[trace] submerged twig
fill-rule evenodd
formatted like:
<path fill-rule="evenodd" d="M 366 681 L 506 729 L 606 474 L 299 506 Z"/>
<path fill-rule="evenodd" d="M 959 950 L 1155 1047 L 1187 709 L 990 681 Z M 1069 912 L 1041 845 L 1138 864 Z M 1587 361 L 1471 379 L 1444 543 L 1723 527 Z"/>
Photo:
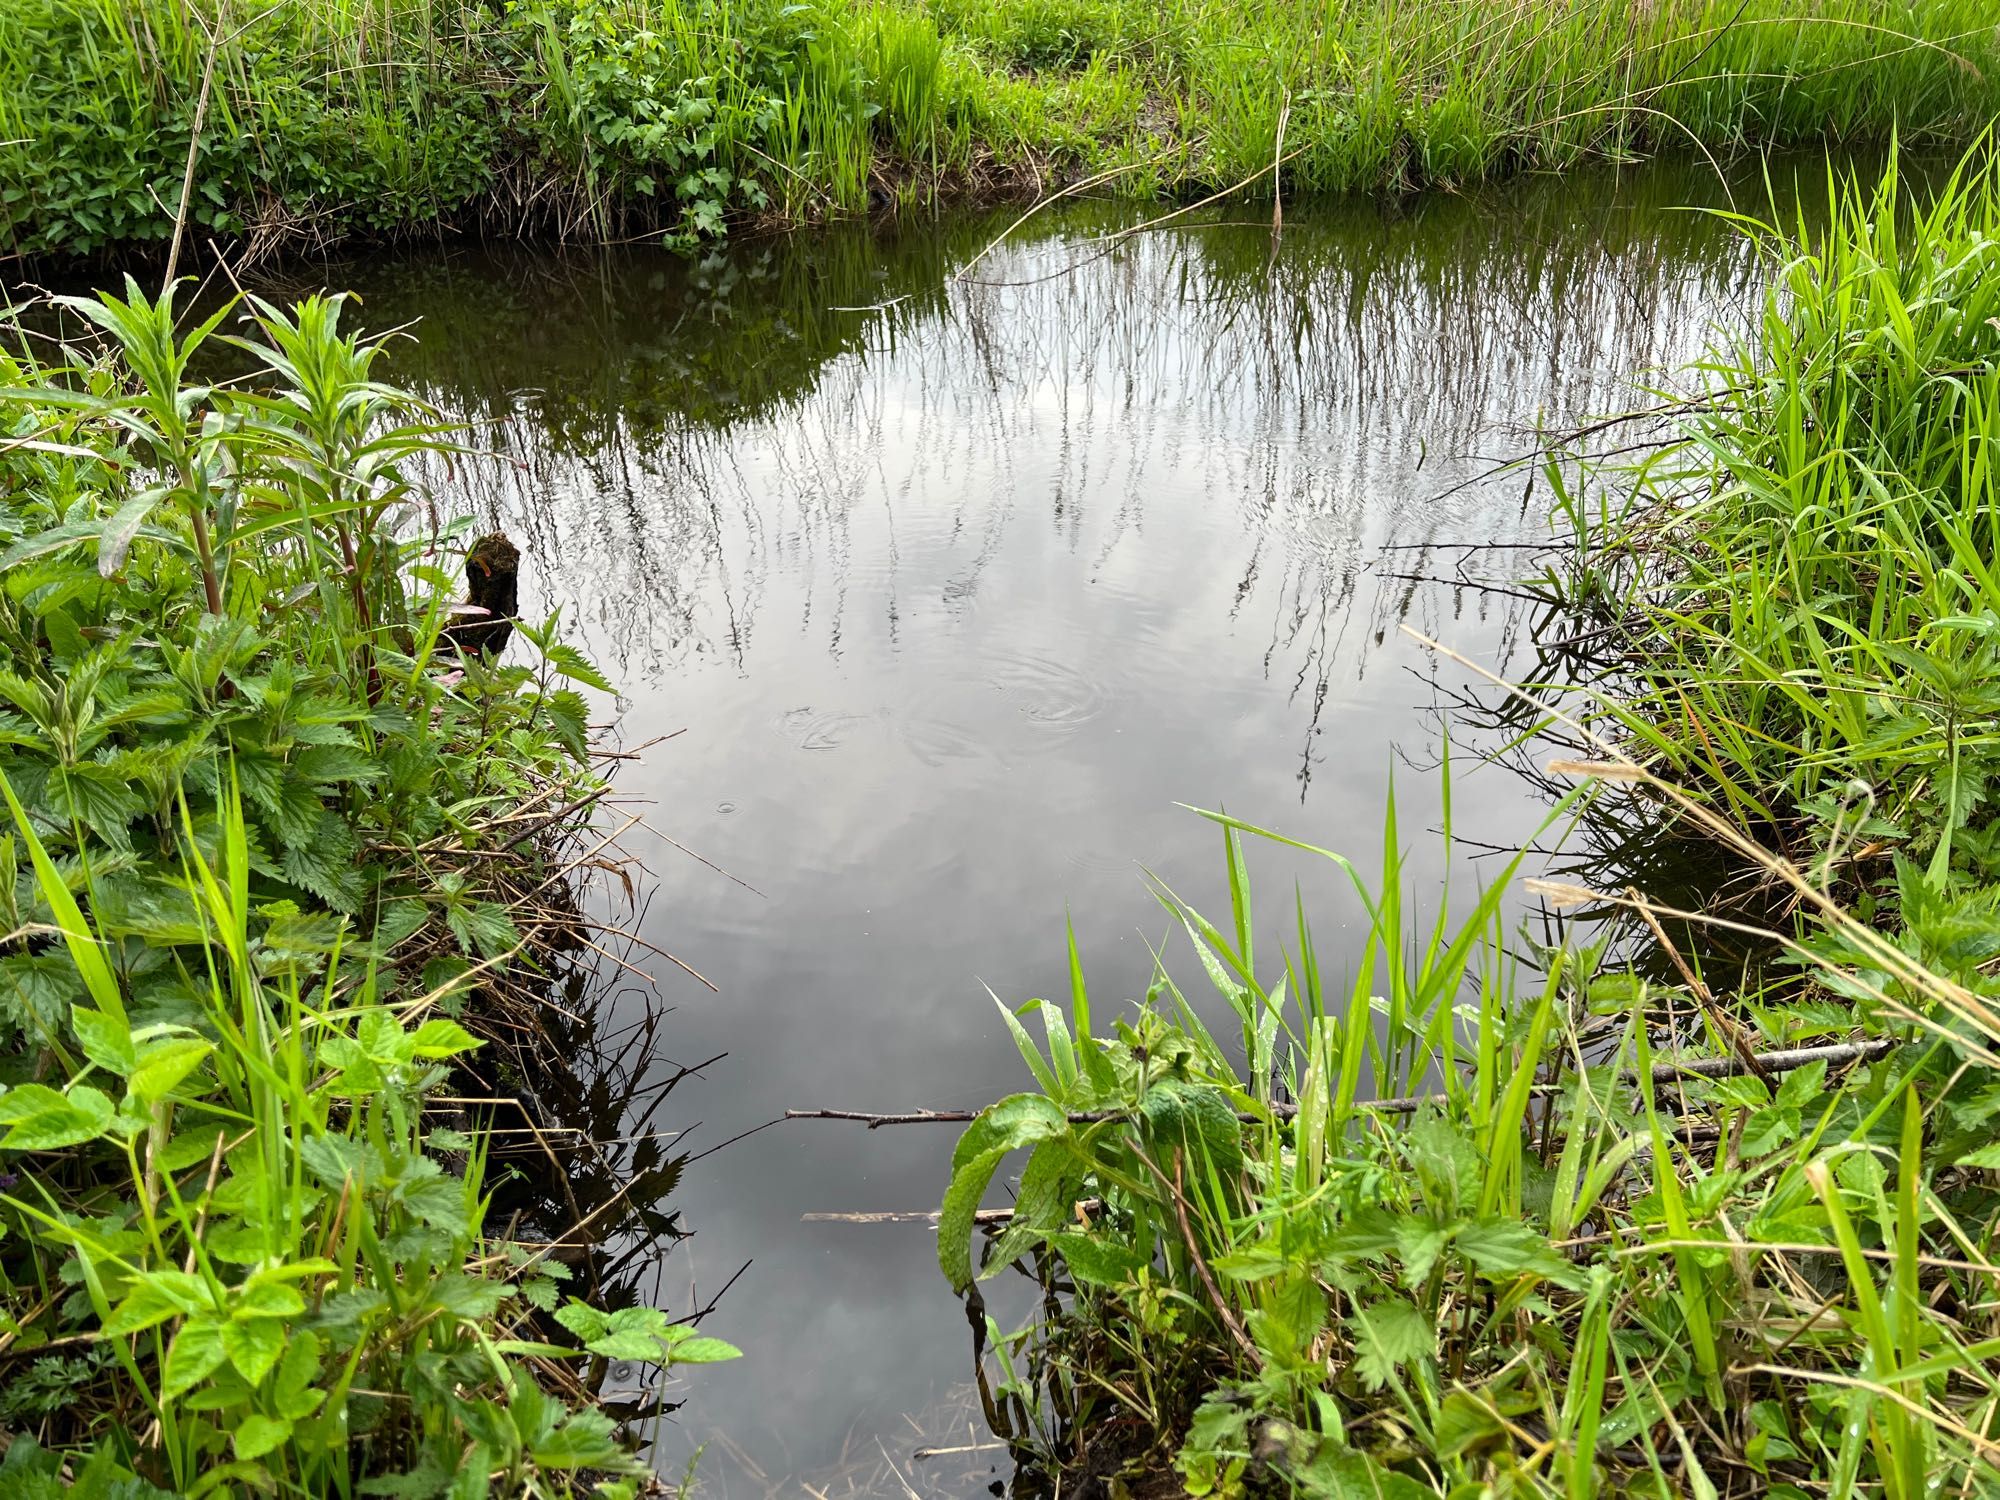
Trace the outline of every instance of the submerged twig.
<path fill-rule="evenodd" d="M 1822 1062 L 1832 1065 L 1875 1060 L 1901 1044 L 1899 1038 L 1878 1038 L 1869 1040 L 1655 1064 L 1651 1070 L 1652 1081 L 1659 1086 L 1688 1079 L 1733 1077 L 1760 1071 L 1774 1075 Z M 871 1129 L 904 1124 L 971 1123 L 980 1111 L 956 1110 L 885 1113 L 825 1109 L 785 1111 L 785 1120 L 833 1120 L 863 1123 Z M 1353 1108 L 1385 1114 L 1410 1114 L 1428 1106 L 1448 1103 L 1453 1096 L 1443 1092 L 1370 1101 L 1355 1101 Z M 1246 1124 L 1295 1118 L 1300 1108 L 1296 1103 L 1274 1102 L 1262 1110 L 1238 1112 L 1237 1118 Z M 1133 1110 L 1072 1111 L 1065 1116 L 1070 1124 L 1093 1124 L 1133 1117 Z M 1544 1096 L 1562 1092 L 1552 1085 L 1535 1085 L 1533 1093 Z M 1626 1082 L 1637 1082 L 1637 1074 L 1627 1071 L 1619 1075 Z"/>

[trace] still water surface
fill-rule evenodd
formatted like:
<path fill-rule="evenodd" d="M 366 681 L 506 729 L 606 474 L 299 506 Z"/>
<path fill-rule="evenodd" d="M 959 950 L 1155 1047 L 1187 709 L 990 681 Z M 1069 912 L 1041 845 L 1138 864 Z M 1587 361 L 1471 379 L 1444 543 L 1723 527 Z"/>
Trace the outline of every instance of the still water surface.
<path fill-rule="evenodd" d="M 1091 206 L 1046 217 L 982 257 L 1002 221 L 979 217 L 746 243 L 699 265 L 640 251 L 576 258 L 456 252 L 337 269 L 376 326 L 422 318 L 392 375 L 483 425 L 496 458 L 459 465 L 444 493 L 523 540 L 530 583 L 622 685 L 617 731 L 629 745 L 676 733 L 620 772 L 650 824 L 756 889 L 724 879 L 644 828 L 625 840 L 658 877 L 643 933 L 715 982 L 715 994 L 661 961 L 662 1051 L 681 1064 L 728 1054 L 676 1089 L 666 1112 L 700 1150 L 799 1107 L 974 1107 L 1027 1081 L 984 987 L 1012 1003 L 1061 990 L 1068 911 L 1101 1004 L 1142 993 L 1169 925 L 1143 873 L 1210 907 L 1225 905 L 1216 834 L 1178 804 L 1217 807 L 1374 862 L 1392 777 L 1417 898 L 1435 903 L 1443 880 L 1438 763 L 1467 674 L 1397 632 L 1404 621 L 1480 661 L 1518 664 L 1525 619 L 1515 598 L 1409 579 L 1509 573 L 1527 553 L 1465 551 L 1546 537 L 1547 496 L 1489 467 L 1532 443 L 1523 430 L 1630 406 L 1632 373 L 1688 359 L 1714 324 L 1739 325 L 1756 269 L 1723 225 L 1669 206 L 1725 198 L 1700 172 L 1658 169 L 1405 205 L 1288 206 L 1285 228 L 1212 222 L 1108 241 L 1127 216 Z M 751 1263 L 708 1322 L 748 1357 L 695 1374 L 662 1441 L 670 1466 L 701 1446 L 707 1494 L 981 1493 L 998 1454 L 912 1455 L 980 1441 L 962 1399 L 971 1346 L 923 1225 L 801 1222 L 811 1212 L 934 1208 L 955 1130 L 791 1123 L 691 1163 L 674 1200 L 693 1236 L 652 1266 L 642 1292 L 683 1313 Z M 1547 808 L 1531 786 L 1459 758 L 1455 830 L 1503 846 L 1533 836 Z M 1254 869 L 1274 918 L 1300 880 L 1330 969 L 1357 908 L 1332 871 L 1261 853 Z"/>

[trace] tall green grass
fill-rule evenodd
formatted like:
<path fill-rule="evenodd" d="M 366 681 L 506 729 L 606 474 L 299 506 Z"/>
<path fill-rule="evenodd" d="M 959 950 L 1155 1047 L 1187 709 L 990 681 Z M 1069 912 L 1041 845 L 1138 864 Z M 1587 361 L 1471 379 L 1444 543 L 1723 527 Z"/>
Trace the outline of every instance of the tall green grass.
<path fill-rule="evenodd" d="M 940 1223 L 940 1264 L 957 1288 L 1017 1265 L 1048 1294 L 1025 1329 L 984 1322 L 1004 1378 L 981 1381 L 989 1419 L 1025 1462 L 1146 1482 L 1170 1461 L 1190 1494 L 1646 1496 L 1978 1493 L 2000 1448 L 1988 1434 L 2000 1408 L 2000 1349 L 1984 1318 L 1994 1261 L 1991 1116 L 2000 1025 L 1976 951 L 1878 935 L 1736 834 L 1731 847 L 1789 884 L 1818 919 L 1785 943 L 1813 968 L 1815 982 L 1717 998 L 1696 984 L 1650 985 L 1594 949 L 1557 948 L 1532 967 L 1510 948 L 1496 882 L 1453 921 L 1412 909 L 1392 811 L 1377 880 L 1326 850 L 1367 913 L 1336 984 L 1304 897 L 1283 953 L 1258 952 L 1244 836 L 1274 837 L 1222 818 L 1230 909 L 1216 921 L 1161 893 L 1198 961 L 1202 1000 L 1164 962 L 1146 999 L 1114 1010 L 1090 990 L 1072 942 L 1070 998 L 1005 1012 L 1037 1088 L 993 1104 L 960 1140 Z M 1011 1217 L 980 1258 L 969 1250 L 974 1211 L 996 1175 L 1017 1163 Z M 1713 817 L 1628 763 L 1579 768 Z M 1203 1013 L 1235 1016 L 1240 1035 L 1216 1037 Z M 1764 1077 L 1741 1060 L 1745 1045 L 1769 1059 Z M 1555 887 L 1554 900 L 1603 898 Z"/>
<path fill-rule="evenodd" d="M 1612 508 L 1569 507 L 1600 577 L 1615 580 L 1611 609 L 1637 608 L 1626 628 L 1636 675 L 1618 711 L 1642 751 L 1710 789 L 1738 817 L 1762 825 L 1794 857 L 1856 887 L 1864 899 L 1895 887 L 1894 860 L 1917 860 L 1934 891 L 2000 882 L 2000 492 L 1991 455 L 2000 414 L 2000 172 L 1984 153 L 1934 187 L 1911 189 L 1892 166 L 1879 183 L 1830 178 L 1831 222 L 1823 232 L 1750 222 L 1776 281 L 1753 330 L 1698 371 L 1703 393 L 1675 439 L 1637 465 L 1592 476 L 1619 500 Z"/>
<path fill-rule="evenodd" d="M 1671 148 L 1721 154 L 1774 143 L 1968 139 L 2000 112 L 2000 40 L 1978 0 L 1886 8 L 1872 0 L 1818 0 L 1805 10 L 1773 0 L 1579 0 L 1494 7 L 1428 0 L 1314 6 L 1298 0 L 1002 0 L 983 6 L 951 0 L 541 0 L 500 8 L 464 0 L 316 0 L 259 9 L 237 0 L 5 0 L 0 5 L 0 246 L 25 255 L 86 254 L 170 237 L 197 116 L 203 128 L 189 209 L 196 235 L 282 246 L 457 227 L 615 239 L 655 234 L 685 245 L 745 218 L 806 219 L 862 209 L 876 196 L 1044 191 L 1055 178 L 1109 172 L 1115 191 L 1149 194 L 1285 181 L 1303 191 L 1451 182 Z"/>

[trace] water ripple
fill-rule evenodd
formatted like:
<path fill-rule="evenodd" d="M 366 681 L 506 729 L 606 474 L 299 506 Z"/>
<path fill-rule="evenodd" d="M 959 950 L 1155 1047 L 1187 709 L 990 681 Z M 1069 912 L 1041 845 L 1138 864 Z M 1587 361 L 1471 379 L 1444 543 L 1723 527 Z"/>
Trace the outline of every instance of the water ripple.
<path fill-rule="evenodd" d="M 1075 730 L 1100 715 L 1108 694 L 1100 681 L 1075 664 L 1032 652 L 1012 652 L 989 655 L 984 668 L 986 680 L 1032 721 L 1065 731 Z"/>
<path fill-rule="evenodd" d="M 799 750 L 816 752 L 837 750 L 873 719 L 873 715 L 816 709 L 808 705 L 791 709 L 782 714 L 772 727 Z"/>

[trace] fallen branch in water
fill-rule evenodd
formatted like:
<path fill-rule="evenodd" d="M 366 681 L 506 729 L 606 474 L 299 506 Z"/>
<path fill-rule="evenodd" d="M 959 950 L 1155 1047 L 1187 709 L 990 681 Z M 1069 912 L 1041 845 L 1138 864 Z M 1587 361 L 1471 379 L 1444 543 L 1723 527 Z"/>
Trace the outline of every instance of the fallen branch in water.
<path fill-rule="evenodd" d="M 910 1211 L 806 1212 L 801 1214 L 800 1221 L 806 1223 L 841 1223 L 861 1225 L 919 1223 L 935 1225 L 941 1217 L 941 1210 L 908 1210 Z M 978 1227 L 1010 1222 L 1015 1211 L 1010 1208 L 977 1210 L 973 1217 L 973 1224 Z"/>
<path fill-rule="evenodd" d="M 801 1222 L 864 1224 L 904 1223 L 926 1223 L 935 1225 L 941 1217 L 941 1209 L 908 1211 L 806 1212 L 801 1215 Z M 978 1209 L 972 1218 L 976 1228 L 1003 1225 L 1012 1221 L 1015 1210 L 1011 1208 Z M 1076 1201 L 1072 1206 L 1072 1212 L 1083 1222 L 1099 1213 L 1103 1206 L 1101 1199 L 1089 1198 Z"/>
<path fill-rule="evenodd" d="M 1759 1068 L 1766 1074 L 1780 1074 L 1823 1061 L 1830 1066 L 1879 1058 L 1900 1044 L 1894 1037 L 1871 1040 L 1657 1064 L 1651 1070 L 1653 1082 L 1658 1086 L 1688 1079 L 1742 1076 Z M 785 1120 L 831 1120 L 863 1123 L 872 1129 L 893 1125 L 943 1123 L 969 1123 L 978 1118 L 980 1111 L 952 1110 L 885 1113 L 824 1109 L 820 1110 L 786 1110 Z M 1450 1096 L 1440 1093 L 1357 1102 L 1352 1107 L 1387 1114 L 1409 1114 L 1427 1105 L 1447 1103 Z M 1131 1117 L 1132 1110 L 1073 1111 L 1066 1117 L 1071 1124 L 1092 1124 Z M 1295 1117 L 1298 1105 L 1280 1102 L 1269 1105 L 1269 1116 L 1282 1120 Z M 1266 1115 L 1243 1112 L 1237 1118 L 1246 1123 L 1262 1123 Z M 1555 1085 L 1536 1085 L 1533 1092 L 1544 1097 L 1559 1090 Z M 1636 1081 L 1636 1075 L 1628 1072 L 1620 1075 L 1627 1082 Z"/>

